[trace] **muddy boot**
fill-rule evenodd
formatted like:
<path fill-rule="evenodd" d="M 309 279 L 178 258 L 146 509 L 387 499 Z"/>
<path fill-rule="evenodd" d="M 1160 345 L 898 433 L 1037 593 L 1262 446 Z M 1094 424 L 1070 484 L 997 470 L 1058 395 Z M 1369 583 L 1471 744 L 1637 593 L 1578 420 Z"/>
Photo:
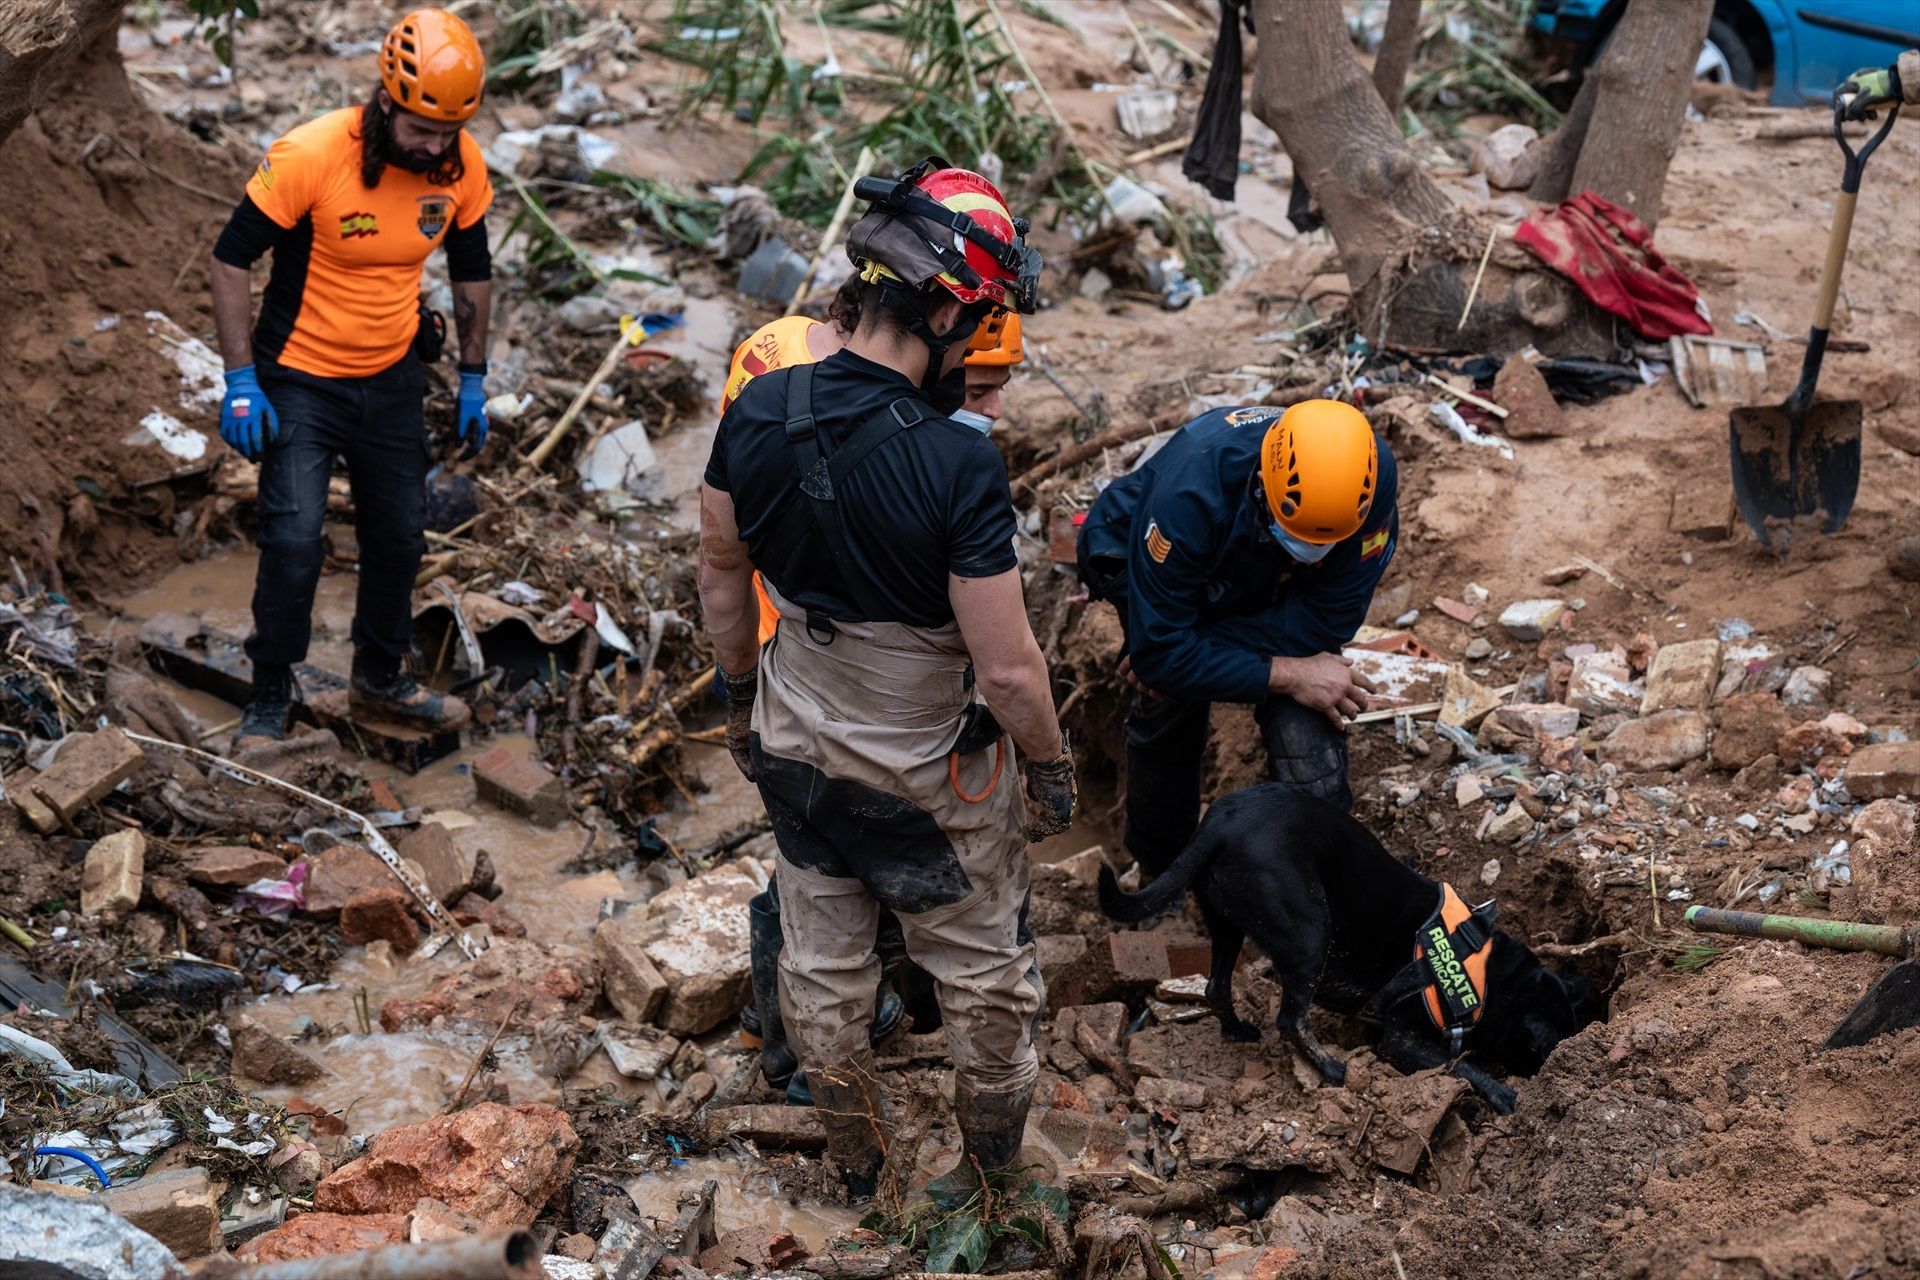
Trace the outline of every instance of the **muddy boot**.
<path fill-rule="evenodd" d="M 927 1185 L 928 1194 L 938 1202 L 942 1195 L 964 1192 L 979 1186 L 982 1178 L 1015 1169 L 1024 1137 L 1025 1125 L 1035 1086 L 1031 1084 L 1008 1092 L 980 1093 L 964 1080 L 956 1080 L 955 1117 L 962 1139 L 962 1156 L 955 1168 Z"/>
<path fill-rule="evenodd" d="M 1897 577 L 1909 581 L 1920 581 L 1920 535 L 1909 535 L 1900 539 L 1886 556 L 1890 571 Z"/>
<path fill-rule="evenodd" d="M 750 968 L 753 1004 L 740 1015 L 744 1032 L 751 1012 L 760 1041 L 760 1068 L 766 1084 L 775 1091 L 789 1090 L 789 1102 L 793 1101 L 789 1087 L 798 1064 L 786 1041 L 779 1000 L 778 963 L 782 942 L 777 891 L 771 888 L 749 900 Z"/>
<path fill-rule="evenodd" d="M 468 723 L 471 712 L 462 700 L 449 694 L 442 694 L 422 686 L 400 669 L 384 672 L 372 670 L 355 659 L 349 690 L 349 710 L 351 714 L 400 724 L 433 733 L 458 731 Z"/>
<path fill-rule="evenodd" d="M 905 1021 L 905 1004 L 890 990 L 884 978 L 876 997 L 877 1011 L 869 1030 L 869 1045 L 876 1048 Z M 809 1107 L 815 1104 L 804 1070 L 794 1070 L 784 1089 L 786 1106 Z M 763 1056 L 762 1067 L 764 1075 L 766 1064 Z M 787 1061 L 794 1061 L 789 1051 Z M 743 1012 L 743 1027 L 746 1020 Z"/>
<path fill-rule="evenodd" d="M 293 698 L 293 681 L 289 667 L 260 665 L 255 668 L 252 698 L 247 706 L 234 739 L 234 747 L 250 739 L 284 741 Z"/>
<path fill-rule="evenodd" d="M 871 1053 L 863 1053 L 858 1061 L 833 1064 L 815 1069 L 809 1082 L 815 1111 L 827 1135 L 827 1150 L 852 1200 L 865 1200 L 874 1196 L 885 1153 L 884 1141 L 888 1131 L 886 1115 L 887 1093 L 876 1074 Z"/>

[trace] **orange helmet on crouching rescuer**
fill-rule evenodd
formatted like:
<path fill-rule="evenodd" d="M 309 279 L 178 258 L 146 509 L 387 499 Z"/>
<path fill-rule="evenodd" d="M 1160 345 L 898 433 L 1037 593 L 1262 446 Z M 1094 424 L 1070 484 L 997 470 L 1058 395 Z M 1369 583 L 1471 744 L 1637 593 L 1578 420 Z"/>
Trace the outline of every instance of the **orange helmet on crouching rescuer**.
<path fill-rule="evenodd" d="M 410 12 L 390 29 L 380 50 L 381 85 L 399 107 L 426 118 L 446 122 L 465 122 L 477 112 L 485 80 L 485 56 L 466 22 L 438 8 L 426 8 Z"/>
<path fill-rule="evenodd" d="M 1009 367 L 1023 362 L 1022 327 L 1018 313 L 1010 311 L 994 311 L 981 321 L 968 345 L 964 363 L 970 367 Z"/>
<path fill-rule="evenodd" d="M 1275 539 L 1296 559 L 1310 564 L 1324 558 L 1336 544 L 1358 532 L 1368 516 L 1376 491 L 1379 451 L 1369 422 L 1356 407 L 1339 401 L 1314 399 L 1292 406 L 1266 431 L 1261 450 L 1261 481 Z"/>
<path fill-rule="evenodd" d="M 970 338 L 986 315 L 995 309 L 1030 314 L 1036 309 L 1040 255 L 1024 242 L 1027 221 L 1013 217 L 1000 191 L 981 174 L 949 166 L 939 157 L 929 157 L 896 179 L 864 178 L 855 184 L 855 194 L 873 205 L 848 233 L 847 252 L 861 280 L 914 298 L 939 289 L 967 305 L 954 329 L 937 334 L 915 308 L 909 308 L 908 329 L 931 350 L 926 386 L 931 387 L 952 344 Z"/>

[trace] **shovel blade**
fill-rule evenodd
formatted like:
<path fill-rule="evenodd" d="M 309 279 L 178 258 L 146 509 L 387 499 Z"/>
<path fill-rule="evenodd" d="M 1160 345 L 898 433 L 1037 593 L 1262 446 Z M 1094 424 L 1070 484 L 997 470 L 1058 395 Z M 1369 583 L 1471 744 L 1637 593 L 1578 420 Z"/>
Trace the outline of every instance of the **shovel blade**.
<path fill-rule="evenodd" d="M 1903 960 L 1892 967 L 1864 994 L 1847 1016 L 1824 1042 L 1823 1047 L 1830 1049 L 1862 1045 L 1881 1035 L 1920 1025 L 1920 965 L 1911 960 Z"/>
<path fill-rule="evenodd" d="M 1787 405 L 1740 407 L 1730 414 L 1730 451 L 1736 500 L 1743 518 L 1763 545 L 1773 546 L 1772 532 L 1775 526 L 1806 516 L 1820 515 L 1822 532 L 1835 533 L 1849 517 L 1856 495 L 1860 470 L 1863 408 L 1859 399 L 1818 401 L 1808 406 L 1797 433 Z"/>

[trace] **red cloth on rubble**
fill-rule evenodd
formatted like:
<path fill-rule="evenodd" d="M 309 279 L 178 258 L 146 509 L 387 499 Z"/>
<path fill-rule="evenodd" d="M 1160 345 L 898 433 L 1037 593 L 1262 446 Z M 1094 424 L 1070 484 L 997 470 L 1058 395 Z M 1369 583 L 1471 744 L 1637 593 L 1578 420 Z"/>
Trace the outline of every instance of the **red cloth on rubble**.
<path fill-rule="evenodd" d="M 1711 334 L 1712 327 L 1696 307 L 1698 292 L 1691 280 L 1665 260 L 1652 245 L 1652 234 L 1640 219 L 1622 206 L 1588 190 L 1552 209 L 1544 209 L 1519 226 L 1514 239 L 1531 253 L 1568 278 L 1596 305 L 1626 320 L 1641 336 L 1658 341 L 1679 334 Z"/>

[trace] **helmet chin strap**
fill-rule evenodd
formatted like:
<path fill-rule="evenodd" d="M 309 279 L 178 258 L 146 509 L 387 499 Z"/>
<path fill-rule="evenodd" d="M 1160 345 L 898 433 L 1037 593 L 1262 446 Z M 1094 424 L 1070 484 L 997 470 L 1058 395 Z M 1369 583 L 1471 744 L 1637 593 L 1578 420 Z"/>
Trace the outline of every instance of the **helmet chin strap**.
<path fill-rule="evenodd" d="M 889 301 L 907 312 L 907 330 L 928 348 L 929 358 L 920 383 L 921 389 L 931 395 L 944 375 L 943 368 L 945 358 L 953 346 L 969 341 L 983 317 L 970 314 L 974 308 L 963 308 L 960 320 L 955 327 L 944 334 L 936 333 L 912 303 L 916 297 L 896 283 L 887 282 L 885 286 L 891 296 Z"/>

